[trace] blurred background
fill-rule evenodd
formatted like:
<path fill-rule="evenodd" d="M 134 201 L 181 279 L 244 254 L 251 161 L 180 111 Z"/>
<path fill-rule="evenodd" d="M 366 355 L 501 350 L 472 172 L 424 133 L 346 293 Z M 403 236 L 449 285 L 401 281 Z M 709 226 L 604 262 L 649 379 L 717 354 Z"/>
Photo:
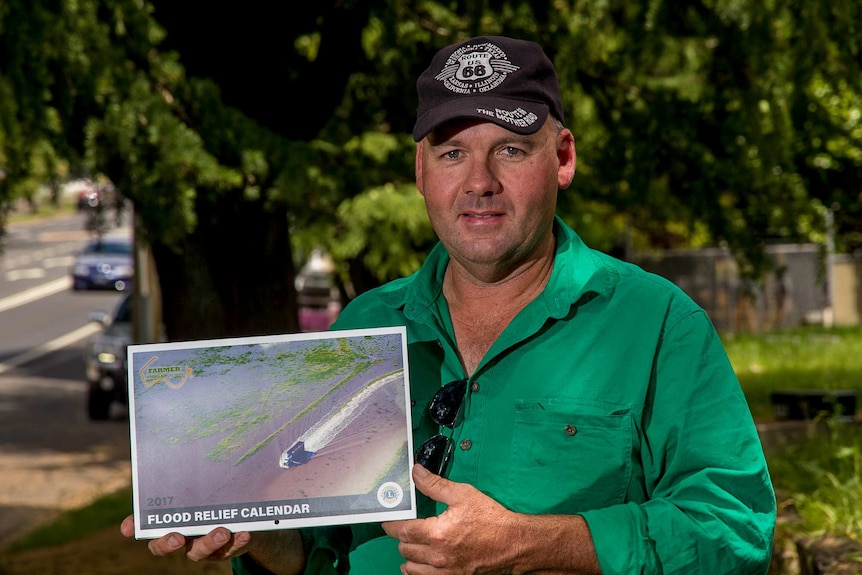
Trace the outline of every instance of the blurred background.
<path fill-rule="evenodd" d="M 560 194 L 558 212 L 590 245 L 670 278 L 706 309 L 719 329 L 764 436 L 789 526 L 777 546 L 775 572 L 793 572 L 806 562 L 802 536 L 827 533 L 853 544 L 862 532 L 857 466 L 862 465 L 854 402 L 862 380 L 862 7 L 854 0 L 795 0 L 791 2 L 576 0 L 414 2 L 346 0 L 294 4 L 250 0 L 239 5 L 155 0 L 0 0 L 0 411 L 0 550 L 0 572 L 65 572 L 76 536 L 60 537 L 51 545 L 68 545 L 50 567 L 26 564 L 45 543 L 20 543 L 21 537 L 106 495 L 128 497 L 128 421 L 125 406 L 125 348 L 127 344 L 324 330 L 354 295 L 416 270 L 435 240 L 413 180 L 415 79 L 440 47 L 475 34 L 506 34 L 540 42 L 558 69 L 568 126 L 575 133 L 579 167 L 573 184 Z M 115 530 L 101 552 L 116 561 L 144 547 L 116 536 L 116 509 L 129 512 L 123 498 L 109 519 Z M 91 573 L 149 573 L 153 563 L 144 566 L 86 568 Z M 73 533 L 91 522 L 98 533 L 99 520 L 75 518 Z"/>

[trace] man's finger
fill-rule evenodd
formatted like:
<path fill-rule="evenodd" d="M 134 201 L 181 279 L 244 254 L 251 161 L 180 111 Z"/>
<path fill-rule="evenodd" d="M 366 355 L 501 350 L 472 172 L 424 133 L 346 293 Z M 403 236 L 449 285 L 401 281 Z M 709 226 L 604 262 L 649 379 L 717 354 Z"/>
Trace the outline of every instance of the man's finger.
<path fill-rule="evenodd" d="M 134 534 L 134 519 L 133 515 L 129 515 L 121 522 L 120 530 L 123 536 L 128 537 L 132 537 Z"/>
<path fill-rule="evenodd" d="M 439 517 L 429 517 L 409 520 L 391 521 L 382 523 L 382 528 L 387 535 L 398 540 L 403 543 L 428 544 L 429 532 L 434 529 L 435 524 L 439 521 Z"/>
<path fill-rule="evenodd" d="M 230 531 L 224 528 L 217 528 L 209 533 L 192 541 L 190 545 L 187 545 L 187 557 L 193 561 L 199 561 L 209 559 L 220 559 L 228 555 L 232 547 L 232 537 Z"/>
<path fill-rule="evenodd" d="M 213 552 L 208 554 L 204 550 L 203 560 L 220 561 L 232 557 L 236 555 L 247 546 L 251 537 L 249 532 L 241 532 L 234 534 L 229 533 L 229 537 L 227 542 Z M 217 535 L 216 542 L 222 539 Z M 191 559 L 191 547 L 188 554 Z M 198 551 L 198 549 L 193 550 Z"/>
<path fill-rule="evenodd" d="M 148 547 L 153 555 L 158 556 L 165 556 L 183 548 L 185 545 L 186 539 L 181 535 L 176 533 L 172 533 L 157 539 L 155 539 L 148 542 Z"/>
<path fill-rule="evenodd" d="M 160 556 L 164 556 L 182 549 L 186 543 L 186 539 L 181 535 L 175 533 L 171 533 L 161 538 L 148 541 L 148 547 L 153 555 Z M 123 536 L 128 537 L 133 537 L 135 533 L 134 515 L 129 515 L 121 523 L 120 530 Z"/>

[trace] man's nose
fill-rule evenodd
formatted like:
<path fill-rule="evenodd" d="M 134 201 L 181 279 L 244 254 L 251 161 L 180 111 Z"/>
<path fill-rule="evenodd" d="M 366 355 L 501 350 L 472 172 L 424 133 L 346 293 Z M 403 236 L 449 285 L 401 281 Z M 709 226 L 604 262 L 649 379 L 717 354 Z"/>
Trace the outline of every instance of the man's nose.
<path fill-rule="evenodd" d="M 468 177 L 465 183 L 465 193 L 479 195 L 481 196 L 499 194 L 502 190 L 502 185 L 496 171 L 492 161 L 487 158 L 481 157 L 476 157 L 471 160 Z"/>

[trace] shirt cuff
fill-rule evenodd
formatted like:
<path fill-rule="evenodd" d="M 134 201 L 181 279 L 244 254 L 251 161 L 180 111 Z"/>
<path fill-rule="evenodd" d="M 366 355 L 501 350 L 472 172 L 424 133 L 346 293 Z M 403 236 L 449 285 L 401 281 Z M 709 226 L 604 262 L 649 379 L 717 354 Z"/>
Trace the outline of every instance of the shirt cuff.
<path fill-rule="evenodd" d="M 640 572 L 647 573 L 656 572 L 655 555 L 652 542 L 648 537 L 642 517 L 642 511 L 634 504 L 624 504 L 580 513 L 587 523 L 602 573 L 606 575 Z"/>

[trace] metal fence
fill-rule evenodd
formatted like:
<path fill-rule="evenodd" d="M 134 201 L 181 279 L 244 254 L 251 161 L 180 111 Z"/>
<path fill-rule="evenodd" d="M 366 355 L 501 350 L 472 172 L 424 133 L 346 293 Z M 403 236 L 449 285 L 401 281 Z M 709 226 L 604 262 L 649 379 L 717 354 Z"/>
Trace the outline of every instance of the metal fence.
<path fill-rule="evenodd" d="M 758 283 L 742 280 L 739 275 L 737 265 L 729 251 L 723 249 L 677 250 L 634 254 L 631 261 L 674 282 L 706 310 L 718 330 L 725 332 L 759 332 L 814 323 L 823 323 L 830 308 L 829 293 L 829 276 L 821 247 L 813 244 L 786 244 L 769 246 L 766 251 L 774 263 L 774 270 Z"/>

